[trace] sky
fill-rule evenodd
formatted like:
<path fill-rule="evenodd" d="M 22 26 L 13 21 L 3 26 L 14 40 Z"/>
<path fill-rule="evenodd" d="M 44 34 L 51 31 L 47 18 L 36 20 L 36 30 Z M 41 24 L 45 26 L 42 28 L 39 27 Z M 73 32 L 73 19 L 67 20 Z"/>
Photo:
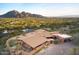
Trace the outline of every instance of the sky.
<path fill-rule="evenodd" d="M 79 4 L 77 3 L 0 3 L 0 15 L 4 14 L 9 11 L 14 10 L 16 10 L 20 12 L 24 11 L 36 14 L 39 14 L 45 16 L 50 16 L 48 17 L 53 16 L 59 16 L 72 15 L 79 15 Z"/>

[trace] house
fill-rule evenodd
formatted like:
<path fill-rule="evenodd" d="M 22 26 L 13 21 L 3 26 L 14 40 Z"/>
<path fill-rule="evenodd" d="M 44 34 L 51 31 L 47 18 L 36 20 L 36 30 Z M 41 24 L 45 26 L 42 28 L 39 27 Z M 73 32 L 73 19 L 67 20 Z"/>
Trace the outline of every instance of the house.
<path fill-rule="evenodd" d="M 31 54 L 30 55 L 34 54 L 43 48 L 47 47 L 49 45 L 55 41 L 57 39 L 61 41 L 59 42 L 63 42 L 62 43 L 70 40 L 71 36 L 64 34 L 60 34 L 62 33 L 55 31 L 57 32 L 49 32 L 45 30 L 41 29 L 37 29 L 39 30 L 36 30 L 32 32 L 23 34 L 16 37 L 14 37 L 8 40 L 7 42 L 7 46 L 10 47 L 9 45 L 10 45 L 9 42 L 14 39 L 15 40 L 16 40 L 19 45 L 20 43 L 20 47 L 17 51 L 17 49 L 15 49 L 19 47 L 14 47 L 12 48 L 11 46 L 12 49 L 9 50 L 13 50 L 11 53 L 13 52 L 15 54 L 25 54 L 23 55 L 27 54 Z"/>
<path fill-rule="evenodd" d="M 22 46 L 21 49 L 22 52 L 16 53 L 18 54 L 22 54 L 20 53 L 25 54 L 33 54 L 40 50 L 40 49 L 44 48 L 52 43 L 54 39 L 50 38 L 49 40 L 47 37 L 51 37 L 50 32 L 40 29 L 38 30 L 33 31 L 35 32 L 26 33 L 28 34 L 21 35 L 17 37 L 16 38 L 19 44 Z"/>

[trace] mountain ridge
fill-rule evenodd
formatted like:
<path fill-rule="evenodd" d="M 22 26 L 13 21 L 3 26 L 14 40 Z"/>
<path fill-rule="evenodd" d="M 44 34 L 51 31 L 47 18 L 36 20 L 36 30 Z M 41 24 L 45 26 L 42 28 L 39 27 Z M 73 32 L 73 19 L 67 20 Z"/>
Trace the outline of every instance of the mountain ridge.
<path fill-rule="evenodd" d="M 0 18 L 21 18 L 32 17 L 43 18 L 44 16 L 38 14 L 34 14 L 27 12 L 24 11 L 20 12 L 16 11 L 18 10 L 14 10 L 10 11 L 2 15 L 0 15 Z"/>

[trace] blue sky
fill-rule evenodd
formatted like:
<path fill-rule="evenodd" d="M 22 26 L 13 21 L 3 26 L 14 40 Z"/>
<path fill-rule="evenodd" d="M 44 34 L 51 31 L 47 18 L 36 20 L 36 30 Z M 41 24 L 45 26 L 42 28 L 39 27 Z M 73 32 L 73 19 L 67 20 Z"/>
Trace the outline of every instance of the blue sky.
<path fill-rule="evenodd" d="M 32 13 L 39 14 L 46 16 L 58 16 L 71 15 L 79 15 L 79 4 L 75 3 L 74 4 L 72 3 L 73 4 L 61 3 L 0 3 L 0 15 L 12 10 L 16 10 L 20 12 L 24 11 Z"/>

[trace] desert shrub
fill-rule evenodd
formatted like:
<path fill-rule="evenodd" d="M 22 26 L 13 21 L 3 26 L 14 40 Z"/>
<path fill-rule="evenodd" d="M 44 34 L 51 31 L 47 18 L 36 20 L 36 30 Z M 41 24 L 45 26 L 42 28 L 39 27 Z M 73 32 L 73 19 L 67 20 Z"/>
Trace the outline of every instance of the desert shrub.
<path fill-rule="evenodd" d="M 57 38 L 54 42 L 54 44 L 58 44 L 60 42 Z"/>
<path fill-rule="evenodd" d="M 74 55 L 78 55 L 79 53 L 79 47 L 75 47 L 71 49 L 71 54 Z"/>
<path fill-rule="evenodd" d="M 79 33 L 75 33 L 77 34 L 74 34 L 72 39 L 73 39 L 72 43 L 79 46 Z"/>

